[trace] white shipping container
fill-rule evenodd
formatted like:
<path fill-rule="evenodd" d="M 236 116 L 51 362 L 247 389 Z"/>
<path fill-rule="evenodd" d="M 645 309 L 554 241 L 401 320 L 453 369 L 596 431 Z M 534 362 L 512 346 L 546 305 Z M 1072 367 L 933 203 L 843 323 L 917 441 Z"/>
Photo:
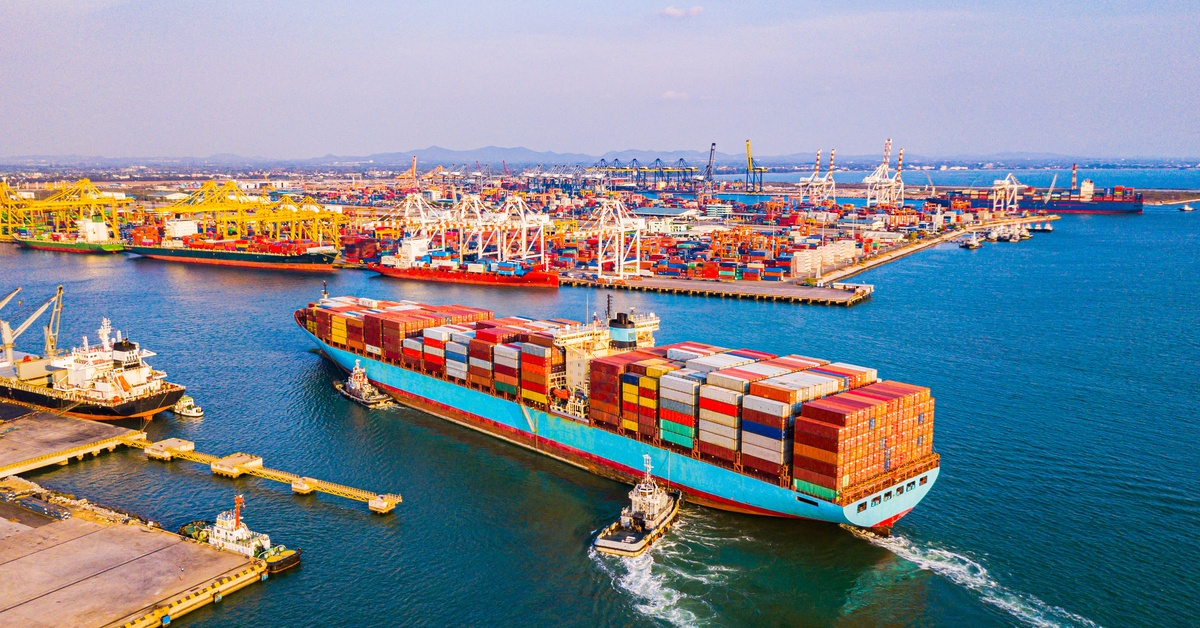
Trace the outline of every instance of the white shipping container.
<path fill-rule="evenodd" d="M 698 405 L 698 396 L 694 393 L 687 393 L 663 387 L 659 387 L 658 396 L 663 399 L 666 399 L 693 406 Z"/>
<path fill-rule="evenodd" d="M 738 451 L 738 441 L 733 439 L 701 430 L 698 433 L 698 439 L 704 442 L 719 446 L 734 451 Z"/>
<path fill-rule="evenodd" d="M 450 340 L 452 331 L 443 327 L 431 327 L 423 330 L 423 336 L 426 338 L 430 338 L 434 340 L 445 342 Z"/>
<path fill-rule="evenodd" d="M 789 440 L 780 441 L 744 430 L 742 430 L 742 440 L 743 444 L 751 444 L 754 446 L 781 454 L 786 453 L 791 453 L 793 450 L 793 442 Z"/>
<path fill-rule="evenodd" d="M 440 348 L 429 346 L 424 346 L 423 350 L 425 354 L 430 355 L 441 357 L 445 358 L 444 350 Z"/>
<path fill-rule="evenodd" d="M 474 357 L 468 357 L 468 365 L 477 367 L 492 371 L 492 363 L 489 361 Z"/>
<path fill-rule="evenodd" d="M 494 357 L 500 357 L 502 356 L 514 359 L 519 359 L 520 352 L 519 348 L 507 345 L 495 345 L 493 351 Z"/>
<path fill-rule="evenodd" d="M 496 355 L 493 360 L 495 364 L 504 366 L 515 369 L 519 369 L 520 364 L 518 359 L 505 356 Z"/>
<path fill-rule="evenodd" d="M 660 377 L 660 388 L 667 390 L 671 390 L 694 396 L 698 394 L 698 390 L 700 385 L 698 382 L 680 377 L 673 373 Z"/>
<path fill-rule="evenodd" d="M 740 424 L 740 417 L 726 415 L 702 408 L 698 409 L 698 417 L 707 421 L 724 425 L 733 428 L 737 428 Z"/>
<path fill-rule="evenodd" d="M 418 351 L 422 351 L 424 347 L 423 343 L 419 340 L 414 338 L 405 338 L 402 344 L 403 348 L 411 349 Z"/>
<path fill-rule="evenodd" d="M 699 430 L 719 435 L 727 438 L 737 440 L 739 431 L 736 427 L 732 427 L 715 422 L 709 421 L 702 418 L 698 421 Z"/>
<path fill-rule="evenodd" d="M 710 385 L 702 385 L 700 388 L 700 397 L 732 405 L 740 405 L 742 394 L 738 392 L 729 390 L 718 386 Z"/>
<path fill-rule="evenodd" d="M 778 452 L 748 444 L 744 439 L 741 445 L 741 450 L 743 454 L 771 462 L 775 464 L 784 464 L 790 462 L 791 454 Z"/>
<path fill-rule="evenodd" d="M 747 395 L 743 397 L 743 408 L 760 412 L 776 417 L 786 417 L 791 415 L 793 410 L 790 404 L 752 395 Z"/>
<path fill-rule="evenodd" d="M 464 345 L 468 345 L 471 339 L 475 338 L 475 331 L 456 331 L 451 337 L 453 341 Z"/>

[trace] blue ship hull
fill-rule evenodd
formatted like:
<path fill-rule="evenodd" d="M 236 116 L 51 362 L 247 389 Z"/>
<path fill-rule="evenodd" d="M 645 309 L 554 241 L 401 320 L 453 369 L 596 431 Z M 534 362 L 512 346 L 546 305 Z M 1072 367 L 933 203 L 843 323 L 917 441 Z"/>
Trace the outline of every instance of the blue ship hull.
<path fill-rule="evenodd" d="M 371 383 L 395 396 L 402 403 L 552 457 L 602 476 L 634 484 L 642 475 L 643 455 L 650 455 L 658 479 L 666 485 L 683 491 L 691 502 L 737 512 L 817 520 L 866 528 L 887 527 L 915 507 L 935 484 L 939 471 L 937 467 L 845 506 L 770 483 L 684 455 L 603 430 L 578 419 L 530 407 L 491 394 L 330 346 L 306 330 L 313 342 L 341 369 L 351 371 L 357 359 L 363 361 Z"/>

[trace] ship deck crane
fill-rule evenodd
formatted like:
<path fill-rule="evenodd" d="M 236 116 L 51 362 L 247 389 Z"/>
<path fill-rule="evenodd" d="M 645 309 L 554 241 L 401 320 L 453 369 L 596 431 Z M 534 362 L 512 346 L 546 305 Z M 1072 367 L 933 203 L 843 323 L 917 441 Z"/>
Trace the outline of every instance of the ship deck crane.
<path fill-rule="evenodd" d="M 4 358 L 5 363 L 10 365 L 14 363 L 14 346 L 15 340 L 30 327 L 37 318 L 53 305 L 55 309 L 51 319 L 51 323 L 44 328 L 46 332 L 46 357 L 53 357 L 51 353 L 56 353 L 57 325 L 61 312 L 63 287 L 59 285 L 56 294 L 40 306 L 37 310 L 15 329 L 12 328 L 9 322 L 0 320 L 0 340 L 3 344 Z M 8 295 L 0 306 L 7 303 L 19 290 L 19 288 Z M 50 336 L 52 327 L 54 336 Z"/>

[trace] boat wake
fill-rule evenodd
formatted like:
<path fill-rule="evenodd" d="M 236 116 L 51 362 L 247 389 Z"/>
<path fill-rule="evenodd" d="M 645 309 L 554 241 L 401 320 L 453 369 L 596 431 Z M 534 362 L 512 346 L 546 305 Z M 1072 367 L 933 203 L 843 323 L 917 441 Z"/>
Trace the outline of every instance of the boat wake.
<path fill-rule="evenodd" d="M 902 536 L 880 537 L 870 533 L 854 529 L 853 534 L 925 569 L 933 572 L 979 595 L 982 600 L 1009 613 L 1024 623 L 1039 628 L 1078 627 L 1097 627 L 1096 623 L 1082 616 L 1046 603 L 1034 596 L 1009 589 L 994 579 L 983 565 L 968 556 L 947 549 L 932 547 L 922 547 Z"/>
<path fill-rule="evenodd" d="M 611 580 L 615 588 L 630 594 L 636 599 L 634 608 L 647 617 L 678 626 L 695 626 L 717 623 L 718 613 L 709 605 L 707 592 L 726 584 L 729 573 L 737 570 L 721 565 L 713 565 L 691 556 L 690 547 L 707 536 L 702 531 L 688 530 L 686 544 L 682 542 L 684 535 L 678 534 L 681 528 L 699 527 L 692 521 L 679 520 L 670 532 L 663 536 L 649 551 L 638 557 L 615 557 L 602 555 L 590 548 L 589 555 Z M 730 541 L 713 534 L 713 540 Z M 692 590 L 689 594 L 680 589 Z"/>

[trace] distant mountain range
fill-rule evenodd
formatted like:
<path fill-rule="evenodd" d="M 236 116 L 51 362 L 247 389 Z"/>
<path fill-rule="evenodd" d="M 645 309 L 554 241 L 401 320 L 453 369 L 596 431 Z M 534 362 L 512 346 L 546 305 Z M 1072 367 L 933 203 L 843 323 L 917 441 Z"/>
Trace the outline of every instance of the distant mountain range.
<path fill-rule="evenodd" d="M 509 148 L 492 146 L 469 150 L 457 150 L 432 146 L 424 149 L 357 156 L 328 155 L 306 159 L 284 159 L 217 154 L 206 157 L 178 157 L 115 158 L 77 155 L 37 155 L 0 158 L 0 165 L 11 167 L 37 167 L 60 168 L 74 167 L 111 168 L 135 165 L 246 168 L 282 167 L 383 168 L 388 169 L 407 168 L 415 155 L 421 170 L 433 164 L 490 164 L 497 170 L 503 162 L 512 168 L 536 165 L 591 165 L 601 160 L 628 163 L 635 159 L 644 164 L 651 164 L 656 158 L 671 164 L 682 158 L 692 166 L 703 168 L 708 159 L 708 151 L 690 150 L 661 151 L 630 149 L 595 155 L 538 151 L 522 147 Z M 1113 159 L 1027 152 L 1008 152 L 988 155 L 959 155 L 932 157 L 909 153 L 905 156 L 909 164 L 972 163 L 1002 162 L 1007 165 L 1047 165 L 1102 162 L 1108 164 L 1127 162 L 1131 165 L 1158 165 L 1175 162 L 1195 164 L 1199 159 L 1176 160 L 1157 158 Z M 779 167 L 795 166 L 808 167 L 815 158 L 815 151 L 755 157 L 760 165 Z M 836 161 L 839 166 L 866 167 L 880 162 L 881 155 L 853 155 L 839 154 Z M 715 161 L 720 166 L 745 166 L 745 155 L 716 152 Z M 828 163 L 828 151 L 822 154 L 822 166 Z"/>

